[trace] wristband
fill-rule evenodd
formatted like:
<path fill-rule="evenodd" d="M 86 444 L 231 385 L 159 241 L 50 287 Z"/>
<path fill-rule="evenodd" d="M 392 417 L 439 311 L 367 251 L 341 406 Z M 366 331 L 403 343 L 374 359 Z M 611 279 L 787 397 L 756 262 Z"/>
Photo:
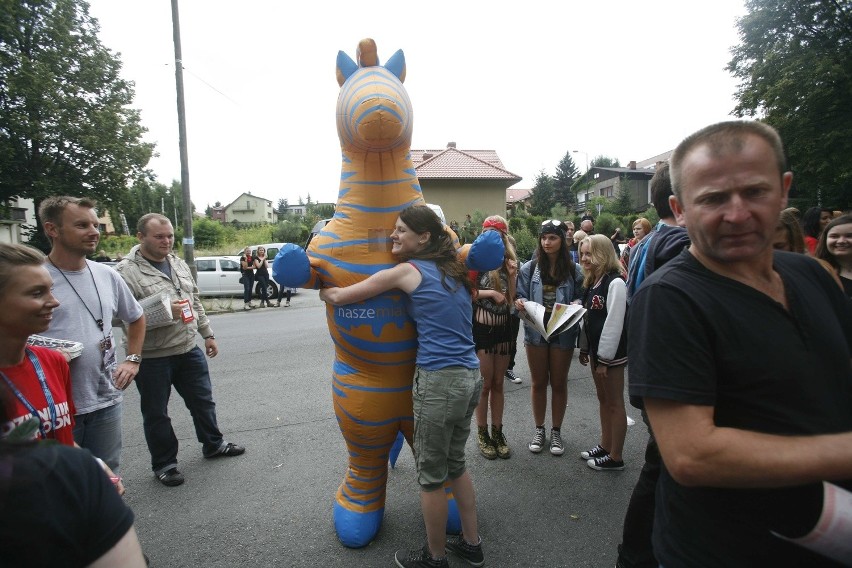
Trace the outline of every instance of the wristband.
<path fill-rule="evenodd" d="M 215 340 L 215 335 L 209 335 L 211 336 L 202 337 L 206 340 L 212 339 Z"/>

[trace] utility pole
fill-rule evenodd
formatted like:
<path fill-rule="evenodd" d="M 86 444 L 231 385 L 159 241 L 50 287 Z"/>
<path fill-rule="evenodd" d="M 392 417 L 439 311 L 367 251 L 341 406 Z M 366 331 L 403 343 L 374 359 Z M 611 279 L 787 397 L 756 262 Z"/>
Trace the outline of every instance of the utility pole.
<path fill-rule="evenodd" d="M 178 7 L 178 0 L 171 0 L 173 24 L 173 36 L 175 56 L 175 66 L 177 105 L 179 128 L 179 142 L 181 169 L 182 200 L 184 205 L 183 226 L 183 242 L 184 258 L 191 270 L 193 278 L 197 280 L 197 268 L 194 261 L 194 242 L 192 226 L 192 209 L 190 191 L 187 144 L 182 63 L 182 56 L 180 34 L 180 27 Z"/>

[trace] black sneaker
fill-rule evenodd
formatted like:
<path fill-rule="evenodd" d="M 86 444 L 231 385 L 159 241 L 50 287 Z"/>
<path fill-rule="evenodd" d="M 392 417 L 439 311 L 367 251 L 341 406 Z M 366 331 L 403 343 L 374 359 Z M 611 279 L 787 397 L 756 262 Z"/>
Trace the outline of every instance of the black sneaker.
<path fill-rule="evenodd" d="M 401 550 L 396 551 L 394 558 L 396 565 L 401 568 L 448 568 L 449 566 L 446 556 L 440 559 L 433 559 L 429 550 L 428 545 L 424 545 L 422 548 L 409 551 Z"/>
<path fill-rule="evenodd" d="M 478 544 L 474 545 L 469 543 L 464 539 L 463 534 L 447 536 L 446 547 L 449 552 L 451 552 L 472 566 L 476 567 L 480 567 L 484 565 L 484 556 L 481 543 L 481 536 Z"/>
<path fill-rule="evenodd" d="M 182 473 L 180 473 L 176 467 L 175 467 L 156 475 L 157 478 L 163 485 L 172 487 L 180 485 L 184 483 L 185 479 Z"/>
<path fill-rule="evenodd" d="M 605 455 L 605 456 L 593 459 L 587 460 L 587 466 L 598 471 L 619 471 L 624 469 L 625 465 L 623 461 L 614 461 L 609 454 Z"/>
<path fill-rule="evenodd" d="M 608 455 L 608 451 L 604 449 L 601 445 L 596 445 L 595 447 L 589 450 L 580 452 L 579 457 L 585 461 L 592 459 L 599 458 Z"/>
<path fill-rule="evenodd" d="M 228 457 L 232 457 L 241 455 L 245 452 L 245 448 L 241 446 L 228 442 L 213 454 L 204 456 L 206 458 Z"/>
<path fill-rule="evenodd" d="M 552 427 L 550 435 L 550 453 L 555 456 L 559 456 L 563 455 L 564 451 L 564 446 L 561 437 L 561 431 Z"/>
<path fill-rule="evenodd" d="M 518 376 L 516 374 L 512 369 L 508 369 L 505 373 L 505 375 L 506 379 L 515 384 L 517 384 L 522 383 L 522 379 Z"/>
<path fill-rule="evenodd" d="M 533 438 L 528 445 L 529 450 L 534 453 L 540 453 L 544 445 L 546 436 L 546 430 L 542 427 L 536 427 Z"/>

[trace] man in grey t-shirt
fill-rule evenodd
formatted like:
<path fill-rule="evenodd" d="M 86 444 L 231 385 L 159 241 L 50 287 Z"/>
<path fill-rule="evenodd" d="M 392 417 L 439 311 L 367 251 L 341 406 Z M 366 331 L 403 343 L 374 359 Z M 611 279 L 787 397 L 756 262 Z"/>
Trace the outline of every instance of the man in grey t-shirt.
<path fill-rule="evenodd" d="M 94 202 L 86 199 L 62 196 L 46 198 L 39 206 L 39 217 L 52 246 L 46 266 L 54 282 L 54 295 L 60 302 L 46 335 L 51 337 L 81 342 L 84 346 L 81 355 L 70 362 L 73 397 L 77 411 L 73 433 L 75 442 L 103 460 L 117 474 L 119 469 L 121 445 L 122 392 L 133 380 L 138 372 L 145 332 L 145 320 L 142 309 L 120 276 L 112 268 L 85 259 L 96 251 L 100 238 L 99 225 Z M 116 360 L 112 321 L 114 317 L 130 323 L 127 329 L 127 358 L 119 364 Z"/>

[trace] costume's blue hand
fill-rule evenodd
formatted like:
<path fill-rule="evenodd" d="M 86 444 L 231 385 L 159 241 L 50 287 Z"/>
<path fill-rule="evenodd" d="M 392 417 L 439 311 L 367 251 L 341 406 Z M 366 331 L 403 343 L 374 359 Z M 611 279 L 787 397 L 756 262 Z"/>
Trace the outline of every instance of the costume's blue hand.
<path fill-rule="evenodd" d="M 302 287 L 310 287 L 309 282 L 312 276 L 311 268 L 308 257 L 304 249 L 300 246 L 291 243 L 287 243 L 280 249 L 273 262 L 273 276 L 275 281 L 280 285 L 287 287 L 297 288 Z"/>
<path fill-rule="evenodd" d="M 501 237 L 498 231 L 491 230 L 482 232 L 471 245 L 466 261 L 468 269 L 484 272 L 496 269 L 500 267 L 504 260 L 505 248 Z"/>

